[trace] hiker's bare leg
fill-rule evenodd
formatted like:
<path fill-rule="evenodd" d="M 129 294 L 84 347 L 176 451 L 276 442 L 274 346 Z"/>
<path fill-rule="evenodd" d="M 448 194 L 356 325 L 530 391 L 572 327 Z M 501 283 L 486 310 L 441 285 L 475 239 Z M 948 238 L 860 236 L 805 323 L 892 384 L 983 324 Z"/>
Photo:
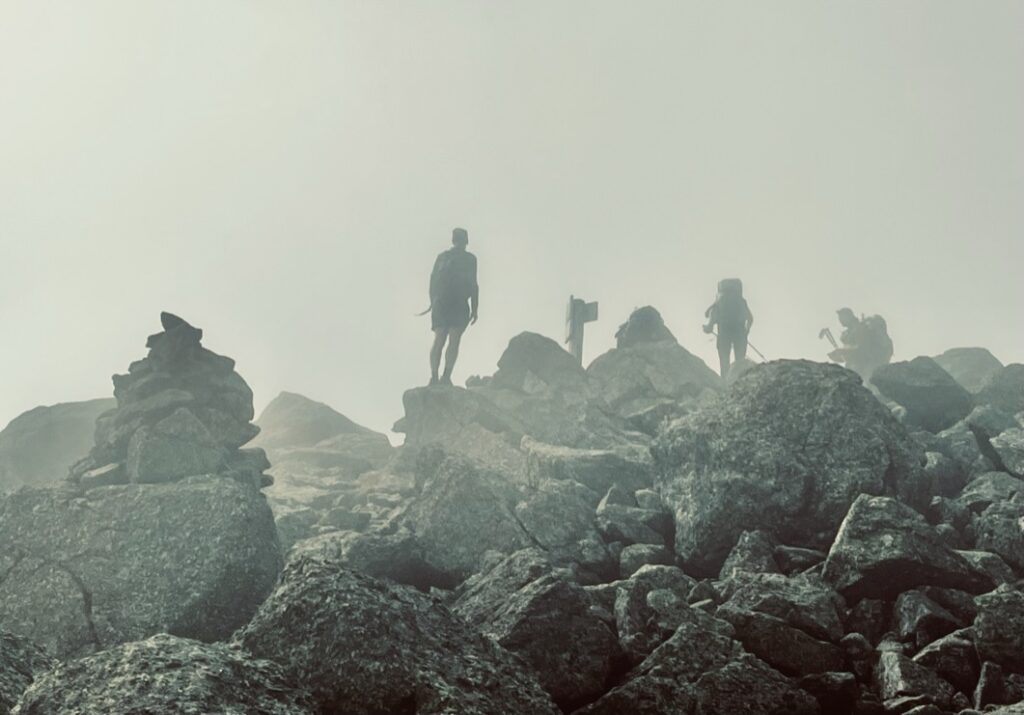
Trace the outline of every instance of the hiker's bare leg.
<path fill-rule="evenodd" d="M 448 345 L 445 357 L 445 368 L 442 377 L 442 382 L 450 382 L 455 363 L 458 357 L 461 339 L 464 329 L 457 329 L 453 328 L 448 333 Z"/>
<path fill-rule="evenodd" d="M 431 381 L 436 384 L 439 376 L 440 363 L 445 343 L 448 337 L 448 330 L 444 328 L 437 328 L 434 332 L 434 341 L 430 351 Z"/>
<path fill-rule="evenodd" d="M 720 360 L 720 375 L 724 380 L 727 376 L 730 364 L 730 355 L 732 347 L 732 342 L 720 334 L 717 343 L 717 347 Z"/>

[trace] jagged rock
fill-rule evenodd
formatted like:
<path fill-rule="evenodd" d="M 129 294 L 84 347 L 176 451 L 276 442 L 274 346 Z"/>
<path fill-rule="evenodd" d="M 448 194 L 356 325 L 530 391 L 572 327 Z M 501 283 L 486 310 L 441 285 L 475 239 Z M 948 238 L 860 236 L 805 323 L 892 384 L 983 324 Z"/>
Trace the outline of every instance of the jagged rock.
<path fill-rule="evenodd" d="M 649 565 L 643 567 L 624 581 L 616 582 L 613 607 L 618 635 L 623 651 L 632 663 L 639 663 L 657 647 L 671 636 L 682 621 L 689 617 L 680 610 L 688 608 L 687 596 L 695 584 L 692 578 L 673 566 Z M 661 594 L 651 598 L 656 591 Z"/>
<path fill-rule="evenodd" d="M 952 348 L 933 358 L 936 363 L 948 373 L 961 385 L 971 393 L 977 393 L 983 386 L 986 380 L 1003 367 L 1002 363 L 991 354 L 986 348 Z"/>
<path fill-rule="evenodd" d="M 783 574 L 790 575 L 805 571 L 822 563 L 826 557 L 826 553 L 820 550 L 780 545 L 773 550 L 774 560 Z"/>
<path fill-rule="evenodd" d="M 790 578 L 777 574 L 757 574 L 741 577 L 725 604 L 733 610 L 757 612 L 772 616 L 820 640 L 838 642 L 844 633 L 841 617 L 845 610 L 843 599 L 817 577 L 803 575 Z"/>
<path fill-rule="evenodd" d="M 256 423 L 262 431 L 254 444 L 263 448 L 272 454 L 276 451 L 315 446 L 327 440 L 344 435 L 365 435 L 374 436 L 378 434 L 354 422 L 325 404 L 317 402 L 296 393 L 282 392 L 270 402 L 261 414 Z"/>
<path fill-rule="evenodd" d="M 890 651 L 881 653 L 875 672 L 876 686 L 883 701 L 890 701 L 905 697 L 920 697 L 942 709 L 947 709 L 955 692 L 952 686 L 929 669 L 899 653 Z"/>
<path fill-rule="evenodd" d="M 600 497 L 585 486 L 570 480 L 544 480 L 534 489 L 528 489 L 514 509 L 515 516 L 529 535 L 532 541 L 552 554 L 556 560 L 575 561 L 604 574 L 610 570 L 609 557 L 605 553 L 598 563 L 590 563 L 579 541 L 601 543 L 595 524 L 595 509 Z"/>
<path fill-rule="evenodd" d="M 977 608 L 974 596 L 966 592 L 958 590 L 928 586 L 920 589 L 923 594 L 945 609 L 958 620 L 964 623 L 972 623 L 977 614 Z"/>
<path fill-rule="evenodd" d="M 930 357 L 918 357 L 910 361 L 893 363 L 879 367 L 872 375 L 871 382 L 884 395 L 907 409 L 906 423 L 915 425 L 932 432 L 938 432 L 951 426 L 968 415 L 973 407 L 972 396 Z"/>
<path fill-rule="evenodd" d="M 498 369 L 490 383 L 489 387 L 531 393 L 568 391 L 586 393 L 587 374 L 571 355 L 553 340 L 533 332 L 524 332 L 512 338 L 498 362 Z"/>
<path fill-rule="evenodd" d="M 982 513 L 990 506 L 995 503 L 1011 500 L 1017 494 L 1024 491 L 1024 481 L 1004 472 L 987 472 L 972 480 L 963 490 L 958 497 L 957 501 L 969 510 L 978 513 Z"/>
<path fill-rule="evenodd" d="M 363 715 L 388 712 L 413 712 L 423 715 L 438 715 L 455 712 L 474 715 L 502 712 L 525 712 L 554 715 L 559 711 L 522 663 L 488 638 L 478 634 L 444 606 L 424 594 L 353 572 L 325 559 L 312 557 L 290 561 L 276 589 L 250 623 L 237 633 L 234 640 L 256 656 L 280 662 L 288 679 L 311 691 L 318 711 Z"/>
<path fill-rule="evenodd" d="M 314 715 L 315 711 L 306 694 L 289 684 L 278 665 L 264 660 L 257 660 L 222 644 L 207 644 L 162 634 L 141 641 L 124 644 L 92 656 L 62 664 L 39 678 L 25 693 L 15 712 L 21 715 L 86 715 L 93 712 L 111 715 L 206 713 L 280 715 Z"/>
<path fill-rule="evenodd" d="M 968 476 L 961 464 L 941 452 L 927 452 L 924 470 L 925 479 L 929 486 L 929 494 L 946 497 L 955 497 L 964 487 Z"/>
<path fill-rule="evenodd" d="M 40 648 L 26 639 L 0 630 L 0 715 L 8 715 L 24 691 L 38 675 L 51 669 L 54 663 Z"/>
<path fill-rule="evenodd" d="M 687 616 L 670 639 L 660 646 L 626 677 L 625 681 L 592 704 L 578 711 L 578 715 L 662 715 L 669 712 L 681 715 L 696 715 L 706 713 L 754 713 L 800 715 L 819 713 L 819 705 L 811 695 L 799 689 L 789 680 L 758 659 L 744 652 L 741 646 L 730 637 L 732 626 L 697 610 L 681 611 Z"/>
<path fill-rule="evenodd" d="M 740 535 L 736 543 L 719 572 L 719 579 L 724 580 L 732 578 L 745 573 L 779 573 L 779 568 L 774 556 L 775 547 L 769 534 L 763 531 L 744 531 Z"/>
<path fill-rule="evenodd" d="M 203 424 L 187 408 L 181 407 L 152 427 L 140 427 L 134 434 L 129 444 L 127 456 L 127 473 L 132 483 L 158 483 L 175 481 L 187 476 L 218 473 L 226 466 L 227 453 L 215 441 Z"/>
<path fill-rule="evenodd" d="M 500 604 L 508 595 L 517 591 L 553 571 L 555 566 L 543 550 L 536 548 L 527 548 L 503 557 L 490 567 L 472 576 L 459 586 L 453 606 L 453 610 L 470 623 L 481 624 L 492 616 L 496 604 Z"/>
<path fill-rule="evenodd" d="M 624 415 L 661 404 L 666 398 L 672 402 L 694 398 L 707 389 L 719 389 L 720 379 L 703 361 L 678 344 L 653 308 L 647 307 L 634 312 L 629 321 L 620 328 L 620 336 L 617 347 L 595 359 L 587 369 L 587 373 L 596 389 L 610 405 Z"/>
<path fill-rule="evenodd" d="M 900 594 L 895 603 L 894 612 L 894 624 L 899 636 L 906 641 L 913 643 L 917 648 L 921 648 L 941 637 L 953 632 L 964 624 L 947 610 L 927 596 L 922 590 L 911 590 Z"/>
<path fill-rule="evenodd" d="M 754 368 L 719 399 L 671 425 L 655 445 L 661 495 L 674 511 L 676 527 L 676 552 L 691 569 L 715 574 L 743 530 L 763 529 L 781 543 L 811 548 L 827 548 L 852 501 L 861 493 L 878 494 L 897 492 L 913 499 L 921 488 L 920 465 L 924 457 L 920 447 L 861 384 L 856 375 L 840 367 L 800 361 L 779 361 Z"/>
<path fill-rule="evenodd" d="M 637 572 L 642 567 L 648 565 L 673 565 L 674 557 L 663 545 L 645 544 L 630 544 L 623 548 L 619 558 L 619 572 L 622 578 L 628 578 Z"/>
<path fill-rule="evenodd" d="M 991 661 L 1002 666 L 1009 672 L 1024 672 L 1024 594 L 1006 586 L 1002 586 L 993 592 L 977 597 L 978 613 L 974 623 L 975 643 L 979 658 L 983 661 Z"/>
<path fill-rule="evenodd" d="M 512 552 L 535 544 L 516 517 L 515 508 L 522 494 L 505 474 L 484 468 L 462 458 L 436 451 L 425 456 L 420 463 L 422 488 L 404 515 L 402 522 L 415 536 L 424 550 L 425 558 L 433 567 L 460 581 L 480 569 L 482 557 L 489 551 Z"/>
<path fill-rule="evenodd" d="M 995 411 L 988 407 L 978 407 L 966 418 L 934 436 L 936 442 L 930 447 L 954 460 L 969 479 L 984 473 L 1000 469 L 992 457 L 998 459 L 998 455 L 987 445 L 989 432 L 981 422 L 991 425 Z M 981 442 L 985 442 L 986 449 L 983 451 Z"/>
<path fill-rule="evenodd" d="M 81 655 L 119 643 L 140 639 L 162 631 L 206 641 L 220 640 L 247 621 L 274 584 L 282 564 L 271 511 L 261 493 L 222 477 L 191 477 L 173 484 L 99 487 L 79 497 L 54 490 L 20 491 L 0 501 L 0 614 L 5 628 L 30 638 L 61 658 Z"/>
<path fill-rule="evenodd" d="M 649 452 L 642 448 L 592 449 L 580 449 L 546 444 L 526 437 L 522 442 L 522 447 L 527 455 L 527 472 L 530 483 L 538 484 L 546 480 L 572 480 L 580 483 L 600 494 L 604 494 L 615 485 L 631 492 L 651 486 L 653 465 Z"/>
<path fill-rule="evenodd" d="M 991 662 L 984 662 L 974 693 L 974 707 L 980 710 L 985 709 L 992 705 L 1001 705 L 1013 703 L 1002 669 L 998 664 Z"/>
<path fill-rule="evenodd" d="M 967 630 L 955 632 L 938 639 L 922 648 L 913 658 L 915 662 L 934 672 L 949 682 L 959 691 L 965 693 L 972 693 L 979 677 L 979 663 L 974 644 L 967 636 L 974 634 Z"/>
<path fill-rule="evenodd" d="M 996 554 L 1012 567 L 1019 569 L 1024 569 L 1024 505 L 1011 501 L 999 501 L 990 505 L 975 521 L 975 548 Z"/>
<path fill-rule="evenodd" d="M 16 417 L 0 433 L 0 493 L 12 490 L 23 485 L 36 486 L 64 479 L 71 465 L 92 447 L 96 418 L 116 404 L 112 399 L 95 400 L 37 407 Z"/>
<path fill-rule="evenodd" d="M 843 651 L 834 644 L 819 640 L 775 617 L 761 612 L 741 609 L 728 602 L 716 610 L 715 615 L 734 626 L 736 637 L 746 649 L 786 675 L 796 676 L 840 670 L 845 666 Z"/>
<path fill-rule="evenodd" d="M 958 554 L 968 561 L 973 569 L 984 574 L 997 586 L 1014 582 L 1016 578 L 1012 570 L 1000 556 L 989 552 L 972 550 L 957 550 Z"/>
<path fill-rule="evenodd" d="M 633 506 L 627 506 L 610 499 L 614 494 L 610 489 L 608 494 L 601 500 L 596 511 L 596 520 L 597 528 L 605 539 L 610 542 L 619 542 L 624 545 L 635 544 L 648 544 L 664 546 L 667 532 L 670 528 L 670 520 L 664 512 L 648 510 Z"/>
<path fill-rule="evenodd" d="M 974 570 L 962 556 L 942 543 L 933 530 L 917 512 L 891 498 L 862 495 L 853 504 L 838 533 L 824 565 L 823 578 L 852 602 L 865 598 L 893 598 L 900 593 L 917 586 L 932 585 L 954 588 L 976 593 L 992 587 L 991 580 Z"/>
<path fill-rule="evenodd" d="M 1016 428 L 1004 431 L 990 440 L 991 447 L 997 454 L 1002 467 L 1016 475 L 1024 477 L 1024 429 Z"/>
<path fill-rule="evenodd" d="M 616 636 L 604 621 L 591 611 L 591 599 L 581 587 L 558 576 L 549 574 L 541 577 L 510 593 L 504 593 L 484 607 L 482 592 L 476 591 L 470 607 L 463 611 L 457 602 L 453 609 L 456 614 L 470 618 L 470 622 L 509 651 L 520 656 L 534 669 L 541 684 L 563 710 L 570 710 L 593 699 L 604 691 L 605 682 L 611 672 L 618 650 Z"/>
<path fill-rule="evenodd" d="M 1009 415 L 1015 415 L 1024 411 L 1024 364 L 1012 364 L 1004 367 L 988 377 L 976 396 L 977 404 L 982 405 L 989 405 Z"/>
<path fill-rule="evenodd" d="M 526 471 L 525 458 L 518 446 L 527 429 L 517 419 L 477 392 L 453 387 L 432 387 L 409 390 L 402 396 L 406 415 L 393 429 L 406 434 L 405 445 L 411 448 L 441 447 L 488 468 L 502 471 L 517 478 L 523 478 Z"/>

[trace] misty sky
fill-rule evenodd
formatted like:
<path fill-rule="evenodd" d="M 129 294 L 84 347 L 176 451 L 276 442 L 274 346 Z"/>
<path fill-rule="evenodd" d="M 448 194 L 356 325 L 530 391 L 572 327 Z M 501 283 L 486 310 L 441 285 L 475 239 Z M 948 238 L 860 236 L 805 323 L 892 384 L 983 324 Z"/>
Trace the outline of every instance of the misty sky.
<path fill-rule="evenodd" d="M 756 320 L 750 340 L 769 357 L 824 357 L 817 334 L 842 306 L 886 316 L 899 360 L 963 345 L 987 345 L 1003 362 L 1024 361 L 1024 2 L 818 2 L 384 1 L 341 2 L 0 0 L 0 425 L 34 405 L 110 395 L 110 376 L 141 356 L 164 308 L 205 329 L 207 347 L 235 358 L 261 407 L 282 389 L 309 394 L 377 430 L 401 416 L 401 391 L 426 381 L 429 319 L 412 317 L 427 306 L 427 274 L 455 224 L 467 227 L 480 264 L 481 320 L 467 335 L 457 379 L 490 373 L 510 337 L 528 329 L 562 340 L 565 304 L 570 292 L 601 303 L 601 321 L 588 327 L 587 360 L 612 346 L 614 330 L 633 308 L 653 303 L 683 344 L 714 365 L 713 344 L 699 329 L 719 277 L 741 276 Z"/>

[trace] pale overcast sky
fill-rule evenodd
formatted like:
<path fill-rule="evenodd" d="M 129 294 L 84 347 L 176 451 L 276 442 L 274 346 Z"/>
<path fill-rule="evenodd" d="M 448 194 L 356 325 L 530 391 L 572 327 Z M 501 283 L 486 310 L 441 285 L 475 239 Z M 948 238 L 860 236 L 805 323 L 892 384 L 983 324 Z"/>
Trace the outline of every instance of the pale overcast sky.
<path fill-rule="evenodd" d="M 468 334 L 457 378 L 490 373 L 510 337 L 527 329 L 562 339 L 565 303 L 570 292 L 601 303 L 601 321 L 588 327 L 587 360 L 612 346 L 615 328 L 635 306 L 654 304 L 684 345 L 714 364 L 714 350 L 699 328 L 719 277 L 741 276 L 757 320 L 750 340 L 768 356 L 824 358 L 818 332 L 841 306 L 886 316 L 899 360 L 965 345 L 987 345 L 1003 362 L 1024 361 L 1024 199 L 1024 2 L 820 2 L 394 1 L 118 0 L 0 1 L 0 425 L 32 406 L 111 394 L 110 375 L 140 357 L 165 308 L 205 329 L 208 348 L 234 357 L 262 407 L 281 390 L 302 392 L 380 430 L 401 416 L 401 393 L 428 378 L 429 321 L 412 315 L 426 307 L 426 276 L 455 225 L 467 226 L 481 268 L 481 320 Z"/>

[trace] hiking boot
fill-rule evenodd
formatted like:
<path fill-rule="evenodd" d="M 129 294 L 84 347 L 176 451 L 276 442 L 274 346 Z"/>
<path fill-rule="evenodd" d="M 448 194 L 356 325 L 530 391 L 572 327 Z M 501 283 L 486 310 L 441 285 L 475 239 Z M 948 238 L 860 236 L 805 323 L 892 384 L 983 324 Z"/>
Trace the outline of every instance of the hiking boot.
<path fill-rule="evenodd" d="M 439 384 L 439 380 L 436 376 L 432 376 L 429 381 L 428 383 L 428 387 L 431 387 L 436 386 Z"/>
<path fill-rule="evenodd" d="M 441 377 L 440 382 L 441 385 L 449 386 L 453 386 L 453 384 L 450 376 L 445 375 Z"/>

